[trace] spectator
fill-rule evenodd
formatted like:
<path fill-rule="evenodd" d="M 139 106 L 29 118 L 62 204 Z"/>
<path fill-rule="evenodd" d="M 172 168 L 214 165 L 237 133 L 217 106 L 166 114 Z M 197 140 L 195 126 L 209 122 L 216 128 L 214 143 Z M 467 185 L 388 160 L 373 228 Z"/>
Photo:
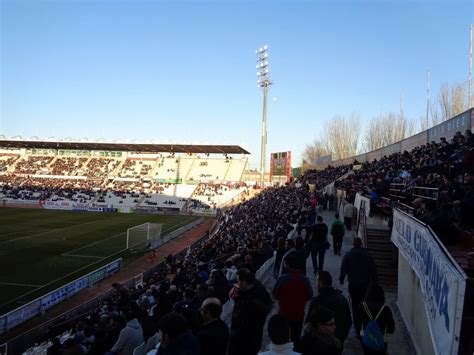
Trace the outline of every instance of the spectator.
<path fill-rule="evenodd" d="M 222 312 L 222 306 L 220 301 L 216 298 L 207 298 L 203 303 L 201 307 L 201 314 L 203 322 L 203 326 L 196 336 L 200 345 L 201 355 L 225 355 L 227 350 L 229 335 L 229 330 L 227 324 L 221 320 L 220 316 Z"/>
<path fill-rule="evenodd" d="M 156 355 L 198 355 L 200 354 L 198 342 L 189 329 L 186 319 L 179 313 L 172 312 L 163 316 L 160 320 L 158 326 L 160 330 L 161 338 L 161 344 Z"/>
<path fill-rule="evenodd" d="M 355 213 L 355 209 L 354 205 L 350 202 L 347 202 L 347 203 L 344 208 L 344 222 L 348 231 L 351 231 L 353 217 Z"/>
<path fill-rule="evenodd" d="M 350 312 L 349 303 L 340 290 L 337 290 L 332 287 L 332 278 L 329 272 L 323 271 L 318 274 L 317 283 L 318 295 L 311 300 L 306 321 L 308 323 L 313 314 L 319 306 L 323 306 L 334 312 L 334 316 L 336 327 L 335 335 L 343 344 L 347 336 L 352 324 L 351 314 Z"/>
<path fill-rule="evenodd" d="M 284 273 L 285 263 L 284 261 L 287 256 L 292 252 L 295 250 L 295 243 L 294 239 L 286 239 L 285 245 L 286 249 L 286 251 L 282 258 L 281 262 L 280 263 L 280 268 L 279 275 L 281 275 Z"/>
<path fill-rule="evenodd" d="M 328 229 L 327 225 L 323 221 L 322 215 L 317 217 L 317 222 L 313 228 L 312 234 L 311 245 L 311 255 L 314 273 L 315 274 L 321 271 L 323 271 L 325 254 L 327 247 L 327 239 Z"/>
<path fill-rule="evenodd" d="M 183 300 L 176 302 L 173 306 L 173 312 L 179 313 L 185 317 L 188 323 L 189 328 L 195 335 L 200 325 L 199 310 L 200 304 L 195 292 L 191 287 L 186 287 L 183 293 Z"/>
<path fill-rule="evenodd" d="M 278 314 L 288 319 L 291 331 L 291 340 L 296 346 L 299 341 L 303 324 L 305 307 L 305 303 L 310 300 L 313 295 L 313 291 L 309 279 L 304 275 L 302 275 L 301 271 L 298 267 L 297 257 L 291 254 L 285 260 L 287 273 L 280 276 L 276 281 L 273 291 L 274 298 L 279 301 L 279 305 Z"/>
<path fill-rule="evenodd" d="M 279 237 L 277 241 L 276 255 L 275 258 L 273 272 L 274 277 L 276 278 L 279 276 L 282 258 L 287 251 L 285 247 L 285 238 L 283 237 Z"/>
<path fill-rule="evenodd" d="M 144 342 L 144 338 L 142 328 L 135 315 L 130 309 L 126 309 L 124 313 L 125 313 L 125 318 L 127 322 L 125 327 L 121 331 L 118 339 L 114 346 L 112 347 L 111 352 L 116 353 L 119 355 L 124 355 L 131 354 L 135 348 Z"/>
<path fill-rule="evenodd" d="M 245 268 L 241 268 L 238 273 L 238 285 L 239 289 L 234 300 L 235 302 L 232 315 L 231 330 L 228 355 L 253 355 L 257 354 L 261 346 L 263 329 L 266 318 L 272 307 L 272 301 L 270 296 L 261 283 L 255 279 L 255 274 L 251 271 Z"/>
<path fill-rule="evenodd" d="M 354 324 L 357 322 L 356 316 L 356 312 L 366 293 L 369 282 L 377 280 L 375 264 L 373 259 L 366 248 L 362 248 L 362 240 L 356 236 L 353 241 L 353 247 L 344 257 L 341 264 L 340 275 L 339 280 L 341 285 L 342 285 L 347 274 L 348 279 L 348 288 L 351 299 Z"/>
<path fill-rule="evenodd" d="M 130 293 L 130 292 L 127 287 L 119 283 L 113 283 L 112 286 L 118 293 L 119 297 L 117 306 L 121 309 L 129 306 L 132 300 Z"/>
<path fill-rule="evenodd" d="M 336 324 L 334 318 L 334 313 L 330 310 L 324 307 L 320 307 L 315 310 L 311 316 L 309 324 L 302 339 L 299 347 L 294 350 L 299 351 L 306 355 L 340 355 L 342 352 L 342 346 L 340 340 L 335 335 Z"/>
<path fill-rule="evenodd" d="M 289 253 L 288 257 L 292 256 L 294 260 L 293 259 L 294 264 L 292 268 L 297 269 L 304 275 L 306 275 L 306 262 L 307 254 L 304 245 L 304 241 L 302 237 L 297 237 L 295 239 L 294 238 L 295 246 L 294 250 L 290 253 Z"/>
<path fill-rule="evenodd" d="M 345 228 L 344 224 L 339 218 L 339 213 L 335 213 L 335 219 L 332 224 L 331 227 L 331 234 L 333 237 L 333 242 L 334 254 L 337 255 L 341 255 L 342 241 L 345 234 Z"/>
<path fill-rule="evenodd" d="M 268 332 L 271 342 L 268 347 L 268 351 L 264 352 L 260 352 L 259 355 L 293 355 L 300 354 L 293 351 L 293 343 L 289 341 L 290 327 L 287 319 L 281 315 L 275 314 L 269 319 L 268 326 Z"/>
<path fill-rule="evenodd" d="M 357 318 L 360 322 L 355 324 L 356 332 L 358 336 L 362 339 L 362 345 L 365 355 L 379 355 L 386 354 L 387 350 L 387 343 L 385 342 L 380 351 L 375 351 L 368 348 L 364 342 L 364 332 L 370 320 L 376 320 L 379 330 L 384 337 L 387 333 L 392 334 L 395 329 L 395 324 L 390 307 L 386 306 L 383 288 L 379 285 L 375 283 L 371 283 L 368 288 L 365 298 L 365 301 L 360 304 L 357 310 Z"/>

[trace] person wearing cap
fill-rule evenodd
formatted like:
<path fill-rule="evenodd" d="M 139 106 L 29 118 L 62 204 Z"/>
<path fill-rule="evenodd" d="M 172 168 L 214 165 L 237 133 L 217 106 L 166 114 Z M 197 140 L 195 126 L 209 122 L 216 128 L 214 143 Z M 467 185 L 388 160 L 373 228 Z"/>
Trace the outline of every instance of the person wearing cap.
<path fill-rule="evenodd" d="M 305 355 L 340 355 L 343 349 L 341 342 L 335 335 L 336 325 L 334 318 L 334 312 L 322 306 L 317 308 L 310 318 L 309 324 L 305 329 L 305 333 L 301 340 L 299 346 L 295 348 L 295 350 Z"/>

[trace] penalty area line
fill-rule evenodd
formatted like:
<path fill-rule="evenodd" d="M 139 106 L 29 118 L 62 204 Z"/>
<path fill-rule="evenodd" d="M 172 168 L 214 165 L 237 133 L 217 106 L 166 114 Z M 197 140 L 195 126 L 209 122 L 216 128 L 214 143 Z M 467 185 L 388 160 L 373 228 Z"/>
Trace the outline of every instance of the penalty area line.
<path fill-rule="evenodd" d="M 73 254 L 65 253 L 64 253 L 60 255 L 63 256 L 72 257 L 89 258 L 101 259 L 102 260 L 107 258 L 105 257 L 94 256 L 88 255 Z"/>
<path fill-rule="evenodd" d="M 5 286 L 18 286 L 25 287 L 36 288 L 40 288 L 44 286 L 44 285 L 25 284 L 19 283 L 14 283 L 0 282 L 0 285 Z"/>

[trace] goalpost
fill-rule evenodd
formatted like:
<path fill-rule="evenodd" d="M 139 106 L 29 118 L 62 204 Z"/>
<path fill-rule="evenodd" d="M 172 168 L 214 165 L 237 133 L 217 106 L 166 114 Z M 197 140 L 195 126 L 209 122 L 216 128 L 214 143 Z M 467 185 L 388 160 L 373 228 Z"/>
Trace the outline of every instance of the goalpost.
<path fill-rule="evenodd" d="M 154 223 L 147 222 L 127 229 L 126 249 L 136 249 L 155 248 L 159 242 L 161 234 L 162 228 L 162 224 Z"/>

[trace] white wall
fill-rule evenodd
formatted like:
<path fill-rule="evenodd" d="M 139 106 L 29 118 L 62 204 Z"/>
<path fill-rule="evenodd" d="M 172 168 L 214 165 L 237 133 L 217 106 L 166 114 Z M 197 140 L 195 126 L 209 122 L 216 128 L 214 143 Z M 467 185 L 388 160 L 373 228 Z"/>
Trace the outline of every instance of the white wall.
<path fill-rule="evenodd" d="M 406 325 L 411 334 L 412 340 L 418 354 L 435 354 L 435 351 L 429 330 L 429 326 L 419 279 L 416 274 L 401 253 L 399 253 L 398 274 L 398 304 Z"/>

